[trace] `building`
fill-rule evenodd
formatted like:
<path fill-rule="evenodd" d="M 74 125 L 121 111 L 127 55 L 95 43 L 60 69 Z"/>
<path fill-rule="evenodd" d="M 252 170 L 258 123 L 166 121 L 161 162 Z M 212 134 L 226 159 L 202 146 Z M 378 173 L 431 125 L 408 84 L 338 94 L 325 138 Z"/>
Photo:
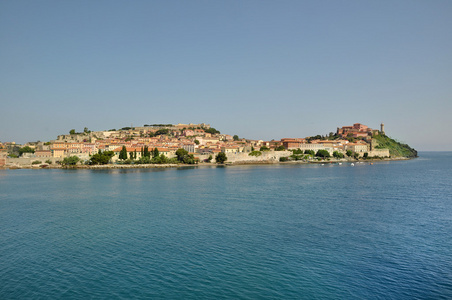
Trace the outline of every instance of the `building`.
<path fill-rule="evenodd" d="M 287 150 L 298 149 L 302 147 L 302 144 L 306 143 L 306 140 L 302 138 L 283 138 L 282 140 L 281 138 L 281 143 Z"/>
<path fill-rule="evenodd" d="M 337 127 L 337 135 L 339 135 L 343 137 L 364 137 L 371 136 L 374 134 L 375 130 L 372 129 L 367 126 L 360 123 L 356 123 L 352 125 L 354 126 L 344 126 L 341 128 Z"/>

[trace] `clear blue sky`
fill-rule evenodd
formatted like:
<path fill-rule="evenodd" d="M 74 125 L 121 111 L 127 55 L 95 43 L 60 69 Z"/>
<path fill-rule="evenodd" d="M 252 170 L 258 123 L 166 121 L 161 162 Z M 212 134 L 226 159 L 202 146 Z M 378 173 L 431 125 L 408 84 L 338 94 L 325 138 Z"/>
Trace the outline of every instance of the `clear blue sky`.
<path fill-rule="evenodd" d="M 241 137 L 267 140 L 329 133 L 338 127 L 359 122 L 376 129 L 384 121 L 387 134 L 420 150 L 452 150 L 452 0 L 349 1 L 209 1 L 99 1 L 10 1 L 0 0 L 0 141 L 47 141 L 73 130 L 102 130 L 156 123 L 209 123 L 223 133 L 237 134 Z"/>

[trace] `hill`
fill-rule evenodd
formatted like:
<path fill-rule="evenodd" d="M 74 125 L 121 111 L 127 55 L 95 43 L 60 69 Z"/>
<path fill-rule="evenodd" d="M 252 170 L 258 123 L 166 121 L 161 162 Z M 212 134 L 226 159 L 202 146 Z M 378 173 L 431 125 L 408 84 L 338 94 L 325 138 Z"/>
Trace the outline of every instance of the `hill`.
<path fill-rule="evenodd" d="M 385 135 L 376 135 L 372 137 L 372 138 L 377 141 L 378 145 L 375 147 L 378 149 L 382 149 L 384 148 L 389 149 L 390 155 L 393 157 L 401 157 L 414 158 L 418 156 L 417 151 L 409 146 L 409 145 L 401 143 Z"/>

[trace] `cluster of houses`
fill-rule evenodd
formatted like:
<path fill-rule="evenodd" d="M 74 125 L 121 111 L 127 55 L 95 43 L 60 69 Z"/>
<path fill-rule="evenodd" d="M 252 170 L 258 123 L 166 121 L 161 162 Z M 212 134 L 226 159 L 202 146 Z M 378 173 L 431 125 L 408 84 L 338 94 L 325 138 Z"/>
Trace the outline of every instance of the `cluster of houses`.
<path fill-rule="evenodd" d="M 143 148 L 146 147 L 150 150 L 157 148 L 159 152 L 170 158 L 175 157 L 178 149 L 183 148 L 196 157 L 215 156 L 218 152 L 223 152 L 230 156 L 235 154 L 251 152 L 265 146 L 271 150 L 283 150 L 312 150 L 316 152 L 320 150 L 327 150 L 331 154 L 335 151 L 345 153 L 349 150 L 362 156 L 366 152 L 371 156 L 389 156 L 387 149 L 375 149 L 371 137 L 380 132 L 358 123 L 351 126 L 345 126 L 337 129 L 336 139 L 324 139 L 286 138 L 276 141 L 271 141 L 240 139 L 236 136 L 221 134 L 211 128 L 209 124 L 149 125 L 138 127 L 129 127 L 117 130 L 74 133 L 66 135 L 61 135 L 55 140 L 45 143 L 41 142 L 29 143 L 22 146 L 28 146 L 33 149 L 35 153 L 24 153 L 23 156 L 43 160 L 49 159 L 60 160 L 70 156 L 77 156 L 82 159 L 89 159 L 90 155 L 103 151 L 113 151 L 115 154 L 112 160 L 115 161 L 119 159 L 119 154 L 125 145 L 128 154 L 133 153 L 136 158 L 140 158 Z M 6 145 L 0 144 L 0 166 L 5 164 L 7 155 Z M 355 142 L 351 142 L 346 137 L 354 137 L 358 138 Z M 380 133 L 384 131 L 383 124 Z"/>

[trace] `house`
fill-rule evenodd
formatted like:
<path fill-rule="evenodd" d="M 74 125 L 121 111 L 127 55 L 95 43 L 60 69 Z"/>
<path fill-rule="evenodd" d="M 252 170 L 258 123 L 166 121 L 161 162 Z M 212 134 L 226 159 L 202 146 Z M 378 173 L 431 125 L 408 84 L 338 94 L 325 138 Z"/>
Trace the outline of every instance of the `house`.
<path fill-rule="evenodd" d="M 67 144 L 63 142 L 55 142 L 51 147 L 52 157 L 62 158 L 66 156 L 66 154 Z"/>

